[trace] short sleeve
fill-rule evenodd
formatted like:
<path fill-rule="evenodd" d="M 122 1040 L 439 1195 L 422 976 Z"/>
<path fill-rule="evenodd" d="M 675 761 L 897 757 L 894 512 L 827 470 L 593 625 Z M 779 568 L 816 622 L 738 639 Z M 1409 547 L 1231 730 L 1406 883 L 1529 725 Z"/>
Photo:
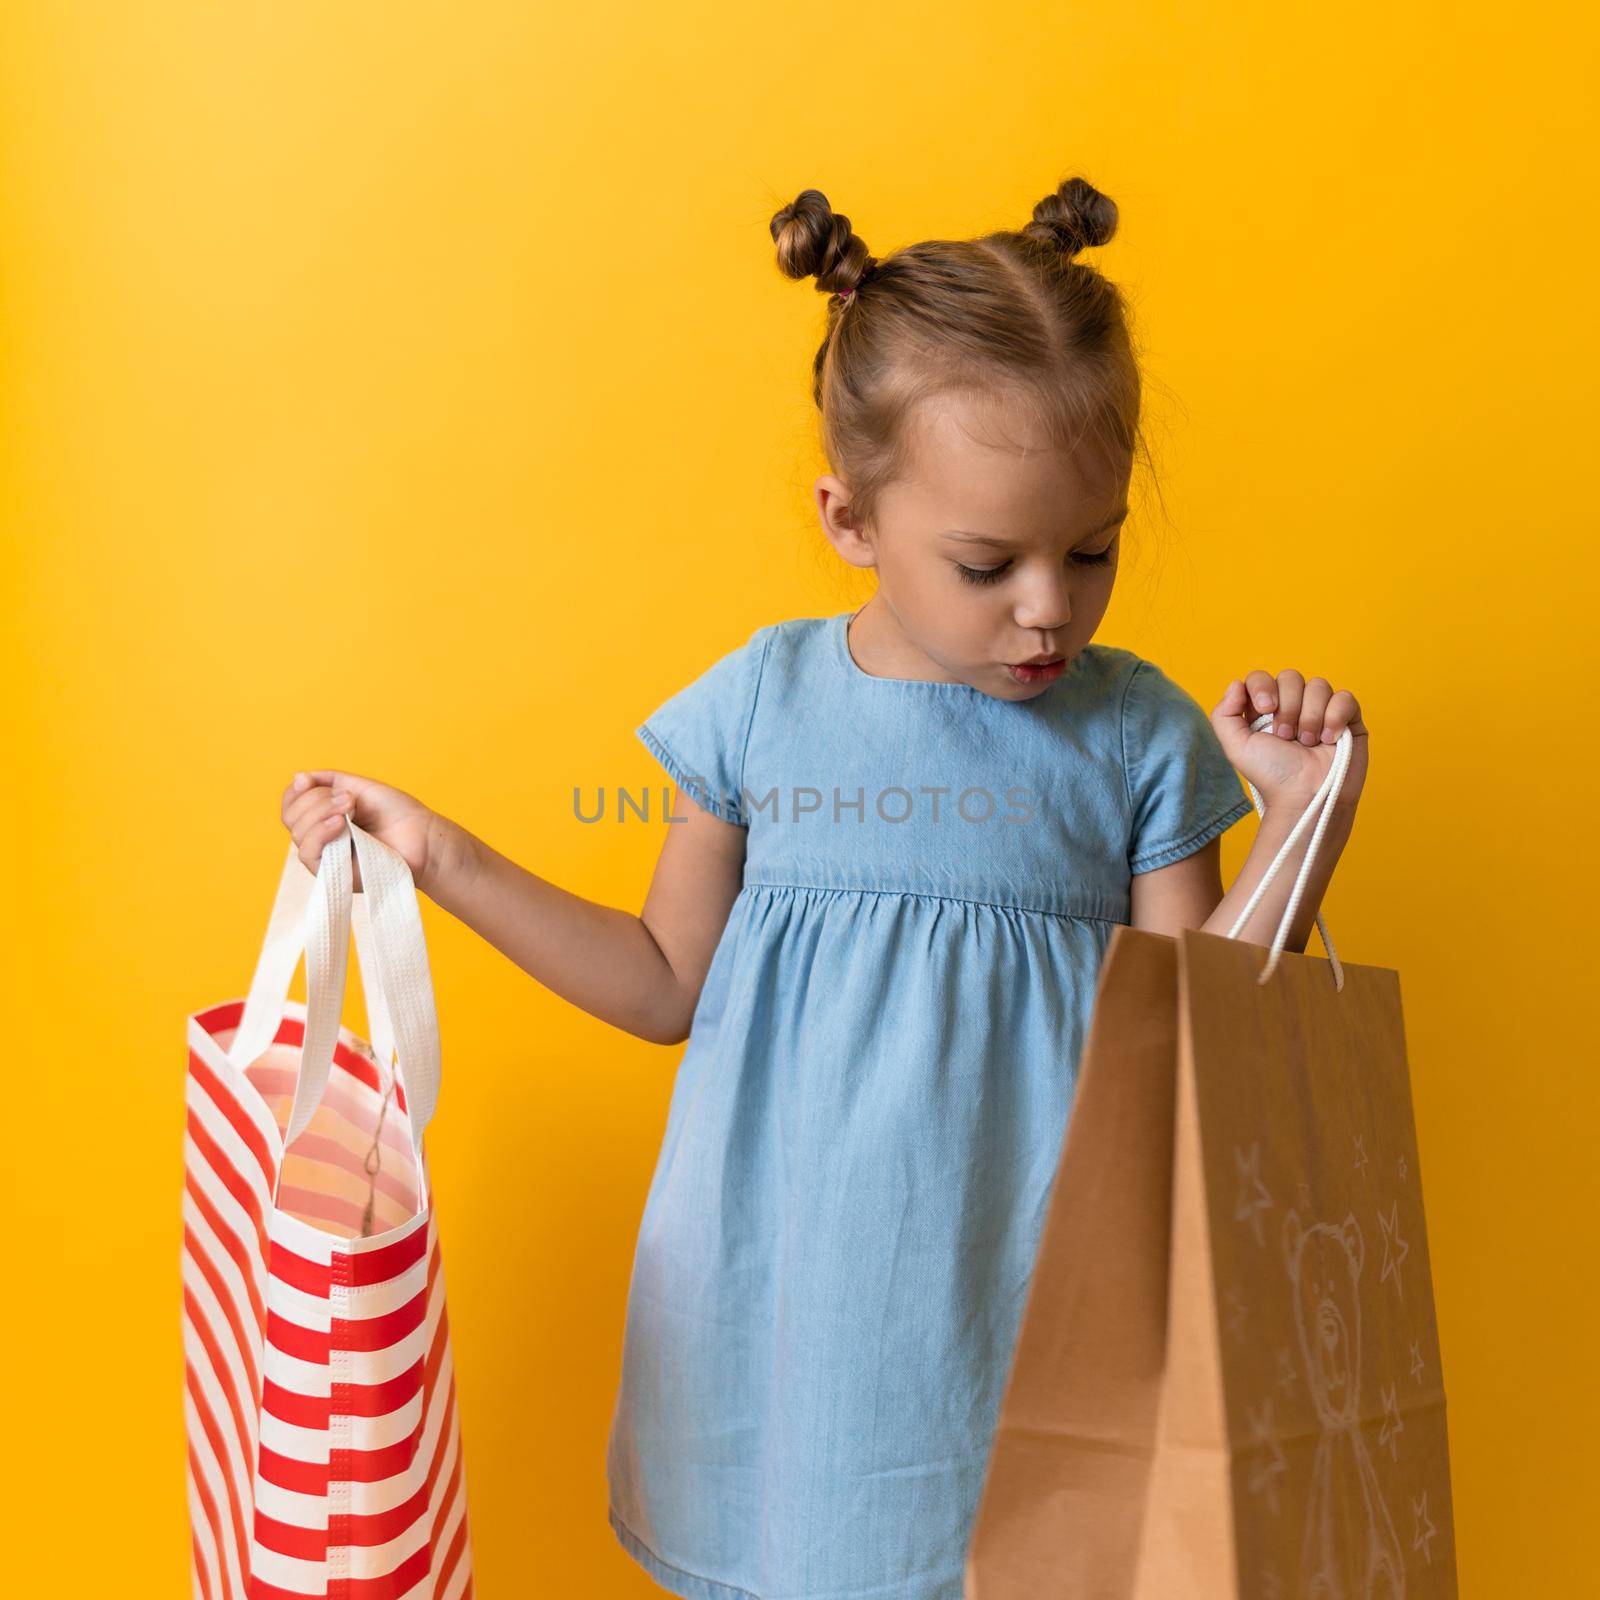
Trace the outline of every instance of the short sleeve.
<path fill-rule="evenodd" d="M 1250 804 L 1205 712 L 1191 696 L 1151 662 L 1140 660 L 1131 675 L 1123 699 L 1122 728 L 1123 756 L 1130 811 L 1129 866 L 1133 875 L 1161 868 L 1194 853 L 1250 812 Z"/>
<path fill-rule="evenodd" d="M 743 761 L 773 627 L 759 628 L 746 643 L 717 660 L 697 678 L 667 700 L 634 731 L 680 787 L 698 806 L 733 824 L 748 826 L 743 793 Z"/>

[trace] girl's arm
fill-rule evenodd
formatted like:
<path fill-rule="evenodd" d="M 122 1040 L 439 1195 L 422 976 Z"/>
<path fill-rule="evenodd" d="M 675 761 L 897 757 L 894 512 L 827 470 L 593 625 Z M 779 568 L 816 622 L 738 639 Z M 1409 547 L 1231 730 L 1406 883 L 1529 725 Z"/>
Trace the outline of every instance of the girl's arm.
<path fill-rule="evenodd" d="M 307 870 L 317 872 L 323 850 L 343 831 L 347 815 L 405 860 L 418 890 L 470 927 L 543 985 L 588 1013 L 651 1042 L 672 1045 L 686 1039 L 707 971 L 743 878 L 746 830 L 702 810 L 675 787 L 665 841 L 643 909 L 638 915 L 583 898 L 524 869 L 406 792 L 360 775 L 333 769 L 300 772 L 283 794 L 281 814 Z M 359 863 L 353 863 L 355 889 L 361 889 Z"/>
<path fill-rule="evenodd" d="M 671 1046 L 686 1039 L 710 962 L 742 883 L 746 830 L 702 810 L 674 787 L 671 818 L 643 908 L 638 914 L 585 899 L 523 868 L 454 823 L 425 888 L 428 895 L 548 989 L 600 1019 L 650 1042 Z"/>
<path fill-rule="evenodd" d="M 1309 793 L 1302 799 L 1266 800 L 1266 808 L 1249 853 L 1233 884 L 1199 928 L 1226 936 L 1312 798 Z M 1346 802 L 1342 794 L 1326 825 L 1284 946 L 1299 953 L 1306 948 L 1322 899 L 1354 824 L 1355 801 Z M 1315 824 L 1307 827 L 1237 937 L 1251 942 L 1270 946 L 1287 905 Z"/>
<path fill-rule="evenodd" d="M 1132 878 L 1132 926 L 1172 934 L 1187 928 L 1227 935 L 1310 798 L 1309 794 L 1298 806 L 1287 799 L 1277 810 L 1270 799 L 1248 855 L 1231 887 L 1224 894 L 1220 866 L 1221 842 L 1218 838 L 1186 858 Z M 1284 948 L 1294 952 L 1305 951 L 1319 906 L 1353 825 L 1355 805 L 1340 799 L 1324 831 Z M 1270 946 L 1286 906 L 1312 830 L 1307 828 L 1237 937 L 1246 942 Z"/>

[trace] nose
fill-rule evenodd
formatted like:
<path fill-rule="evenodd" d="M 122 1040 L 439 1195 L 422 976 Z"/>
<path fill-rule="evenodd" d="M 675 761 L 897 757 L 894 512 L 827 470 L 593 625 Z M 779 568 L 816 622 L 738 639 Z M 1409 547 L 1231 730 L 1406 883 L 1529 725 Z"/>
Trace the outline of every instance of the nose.
<path fill-rule="evenodd" d="M 1071 619 L 1070 588 L 1063 574 L 1058 572 L 1051 575 L 1036 574 L 1017 602 L 1014 614 L 1017 625 L 1024 630 L 1051 633 L 1066 629 Z"/>

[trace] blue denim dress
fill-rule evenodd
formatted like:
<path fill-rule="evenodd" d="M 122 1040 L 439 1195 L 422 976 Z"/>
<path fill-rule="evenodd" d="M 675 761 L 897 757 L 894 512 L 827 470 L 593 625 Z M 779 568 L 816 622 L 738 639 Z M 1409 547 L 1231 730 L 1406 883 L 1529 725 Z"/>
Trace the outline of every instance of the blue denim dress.
<path fill-rule="evenodd" d="M 747 829 L 745 874 L 698 999 L 638 1233 L 607 1463 L 610 1523 L 623 1546 L 666 1591 L 693 1600 L 962 1600 L 964 1559 L 1066 1125 L 1100 963 L 1113 926 L 1130 918 L 1130 878 L 1193 853 L 1251 810 L 1202 708 L 1156 666 L 1123 649 L 1092 643 L 1036 698 L 1006 702 L 967 685 L 873 677 L 852 659 L 843 614 L 768 624 L 661 705 L 636 732 L 673 778 L 698 804 Z"/>

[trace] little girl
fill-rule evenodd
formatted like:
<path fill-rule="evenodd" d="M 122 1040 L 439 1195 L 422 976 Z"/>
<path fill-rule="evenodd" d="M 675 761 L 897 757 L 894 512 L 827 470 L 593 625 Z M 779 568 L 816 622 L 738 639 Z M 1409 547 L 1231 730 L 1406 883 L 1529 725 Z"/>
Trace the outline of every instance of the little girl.
<path fill-rule="evenodd" d="M 1041 201 L 1020 231 L 910 245 L 878 261 L 815 189 L 771 219 L 781 269 L 829 293 L 829 326 L 813 369 L 830 472 L 814 488 L 823 532 L 845 562 L 877 572 L 873 597 L 855 612 L 766 624 L 663 704 L 636 731 L 677 785 L 672 821 L 641 913 L 595 904 L 532 874 L 404 792 L 343 771 L 302 772 L 284 795 L 283 816 L 309 869 L 350 817 L 406 858 L 418 886 L 557 994 L 614 1025 L 668 1046 L 687 1039 L 637 1243 L 608 1461 L 611 1524 L 625 1549 L 669 1592 L 693 1600 L 961 1600 L 964 1558 L 1063 1137 L 1102 955 L 1114 925 L 1227 932 L 1322 779 L 1344 728 L 1354 755 L 1288 938 L 1301 950 L 1350 825 L 1367 760 L 1357 701 L 1321 678 L 1256 670 L 1229 684 L 1210 717 L 1153 663 L 1094 638 L 1111 595 L 1139 430 L 1140 385 L 1119 290 L 1077 255 L 1113 236 L 1113 202 L 1077 177 Z M 1266 814 L 1238 880 L 1223 894 L 1219 835 L 1249 811 L 1235 768 L 1262 793 Z M 1268 944 L 1287 903 L 1303 838 L 1239 936 Z"/>

